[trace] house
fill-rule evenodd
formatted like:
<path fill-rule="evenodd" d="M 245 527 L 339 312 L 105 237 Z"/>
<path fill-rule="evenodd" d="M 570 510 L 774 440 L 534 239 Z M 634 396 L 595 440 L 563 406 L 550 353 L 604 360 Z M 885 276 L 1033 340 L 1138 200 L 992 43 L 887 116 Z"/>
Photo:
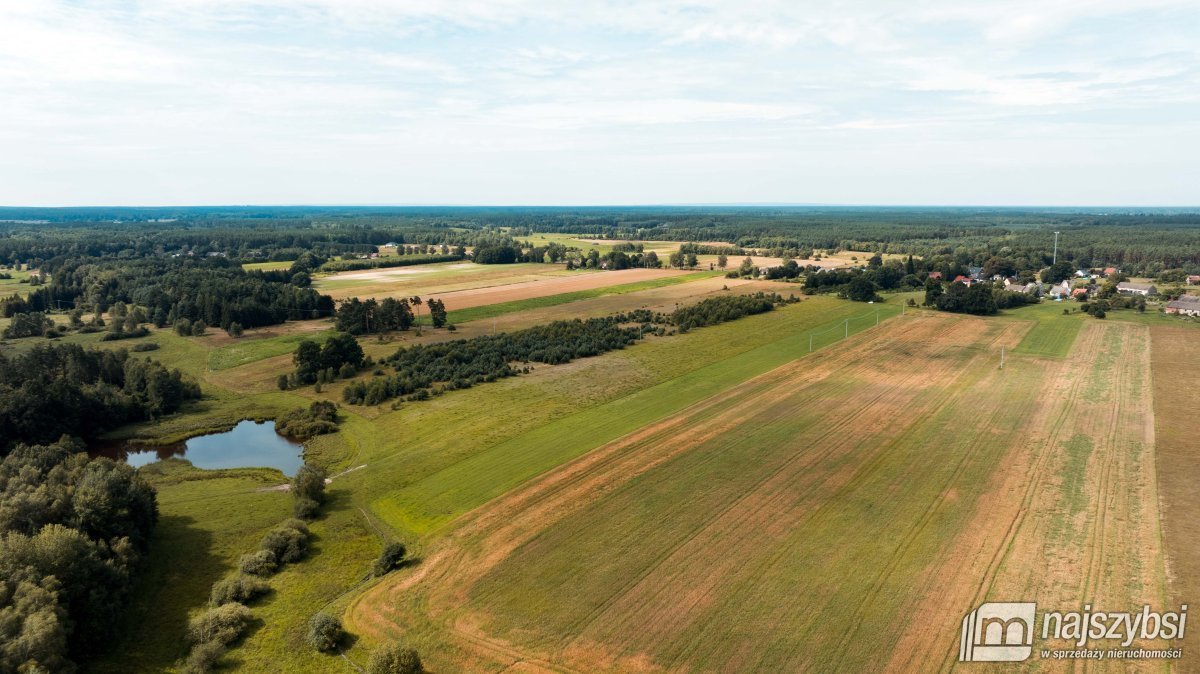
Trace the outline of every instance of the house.
<path fill-rule="evenodd" d="M 1118 273 L 1117 269 L 1113 267 L 1106 267 L 1103 271 L 1103 275 L 1106 277 Z"/>
<path fill-rule="evenodd" d="M 1077 288 L 1071 291 L 1072 298 L 1081 301 L 1086 300 L 1089 292 L 1087 288 Z"/>
<path fill-rule="evenodd" d="M 1200 285 L 1200 275 L 1190 275 L 1186 277 L 1186 285 Z"/>
<path fill-rule="evenodd" d="M 934 271 L 929 273 L 929 278 L 934 279 L 941 280 L 942 278 L 942 273 L 938 271 Z"/>
<path fill-rule="evenodd" d="M 1193 316 L 1200 316 L 1200 296 L 1188 295 L 1183 295 L 1179 299 L 1168 302 L 1165 308 L 1165 313 L 1170 314 Z"/>
<path fill-rule="evenodd" d="M 1157 295 L 1157 290 L 1155 286 L 1151 284 L 1147 284 L 1127 282 L 1122 282 L 1117 285 L 1117 290 L 1119 294 L 1128 295 L 1133 295 L 1148 296 Z"/>
<path fill-rule="evenodd" d="M 1051 285 L 1045 293 L 1052 299 L 1057 301 L 1062 299 L 1068 295 L 1069 289 L 1064 287 L 1061 285 Z"/>

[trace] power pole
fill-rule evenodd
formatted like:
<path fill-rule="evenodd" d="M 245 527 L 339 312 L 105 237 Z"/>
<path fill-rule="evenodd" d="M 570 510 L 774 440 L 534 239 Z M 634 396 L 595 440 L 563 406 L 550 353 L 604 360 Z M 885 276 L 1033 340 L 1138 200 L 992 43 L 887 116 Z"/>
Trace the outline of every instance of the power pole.
<path fill-rule="evenodd" d="M 1005 351 L 1003 346 L 1002 345 L 1000 356 L 1001 356 L 1000 361 L 1000 367 L 1001 371 L 1004 367 L 1005 361 Z"/>
<path fill-rule="evenodd" d="M 879 324 L 880 318 L 880 311 L 881 310 L 877 309 L 875 319 L 876 317 L 876 323 L 875 321 L 876 328 Z"/>
<path fill-rule="evenodd" d="M 845 331 L 844 338 L 848 338 L 848 320 L 850 319 L 846 319 L 845 322 Z"/>
<path fill-rule="evenodd" d="M 1052 264 L 1056 263 L 1057 259 L 1057 248 L 1059 237 L 1060 231 L 1054 231 L 1055 236 L 1054 247 L 1053 251 Z"/>
<path fill-rule="evenodd" d="M 813 341 L 814 335 L 810 332 L 810 336 L 809 347 L 808 351 L 810 354 L 813 350 Z"/>

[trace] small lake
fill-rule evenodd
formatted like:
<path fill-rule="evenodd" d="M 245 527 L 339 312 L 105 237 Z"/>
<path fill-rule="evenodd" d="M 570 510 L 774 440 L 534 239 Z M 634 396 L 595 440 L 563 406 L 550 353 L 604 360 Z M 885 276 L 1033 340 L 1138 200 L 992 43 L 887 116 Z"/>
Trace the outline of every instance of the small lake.
<path fill-rule="evenodd" d="M 135 468 L 172 457 L 186 459 L 199 469 L 219 469 L 253 467 L 277 468 L 287 476 L 292 477 L 303 463 L 302 445 L 277 434 L 273 422 L 256 422 L 248 420 L 239 423 L 232 429 L 226 432 L 194 437 L 182 443 L 159 446 L 141 446 L 126 444 L 103 446 L 89 452 L 94 456 L 101 456 L 124 461 Z"/>

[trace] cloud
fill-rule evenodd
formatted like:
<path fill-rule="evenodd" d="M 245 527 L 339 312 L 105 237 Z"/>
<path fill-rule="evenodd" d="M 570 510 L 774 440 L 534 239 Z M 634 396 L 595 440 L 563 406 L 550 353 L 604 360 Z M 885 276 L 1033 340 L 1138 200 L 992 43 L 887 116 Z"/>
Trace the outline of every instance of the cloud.
<path fill-rule="evenodd" d="M 920 173 L 926 146 L 955 147 L 965 172 L 1000 138 L 1041 142 L 1054 133 L 1054 150 L 1087 154 L 1098 134 L 1144 138 L 1145 120 L 1155 119 L 1156 140 L 1128 157 L 1110 148 L 1100 159 L 1123 190 L 1149 183 L 1150 176 L 1130 182 L 1120 163 L 1158 151 L 1194 156 L 1200 78 L 1200 8 L 1191 0 L 850 0 L 824 4 L 774 0 L 253 0 L 9 0 L 0 4 L 0 140 L 0 202 L 27 203 L 40 189 L 78 195 L 78 186 L 26 174 L 12 156 L 33 154 L 44 167 L 93 168 L 96 195 L 133 193 L 147 156 L 183 176 L 178 183 L 240 193 L 246 176 L 228 178 L 213 164 L 225 156 L 269 182 L 290 154 L 318 165 L 400 172 L 389 159 L 423 165 L 465 194 L 486 193 L 500 154 L 517 172 L 546 177 L 549 202 L 565 166 L 584 154 L 600 173 L 588 176 L 597 200 L 630 188 L 619 169 L 624 158 L 694 174 L 694 157 L 727 157 L 730 174 L 764 185 L 785 185 L 789 176 L 858 159 L 905 173 Z M 295 192 L 348 194 L 372 182 L 357 174 L 353 184 L 297 183 Z M 699 195 L 730 186 L 714 164 L 710 184 L 692 174 Z M 771 194 L 763 200 L 821 201 L 820 195 Z M 299 165 L 288 172 L 292 180 L 312 179 Z M 312 174 L 336 182 L 343 179 L 315 167 Z"/>

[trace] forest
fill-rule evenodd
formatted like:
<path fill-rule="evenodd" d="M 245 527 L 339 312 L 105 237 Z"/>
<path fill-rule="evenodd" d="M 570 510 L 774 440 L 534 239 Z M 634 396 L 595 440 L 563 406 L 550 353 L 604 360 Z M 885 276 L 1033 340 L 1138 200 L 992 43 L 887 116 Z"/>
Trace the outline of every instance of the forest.
<path fill-rule="evenodd" d="M 103 649 L 115 635 L 130 590 L 133 574 L 144 557 L 158 516 L 154 492 L 130 466 L 105 459 L 90 460 L 78 441 L 66 439 L 47 445 L 18 444 L 0 462 L 0 672 L 74 672 L 78 662 Z"/>
<path fill-rule="evenodd" d="M 169 370 L 156 361 L 132 356 L 124 349 L 85 349 L 77 345 L 39 344 L 25 353 L 8 357 L 0 353 L 0 427 L 5 431 L 0 437 L 0 456 L 19 443 L 42 444 L 54 442 L 64 435 L 93 438 L 124 423 L 152 419 L 176 411 L 186 401 L 200 398 L 199 387 L 176 370 Z"/>

